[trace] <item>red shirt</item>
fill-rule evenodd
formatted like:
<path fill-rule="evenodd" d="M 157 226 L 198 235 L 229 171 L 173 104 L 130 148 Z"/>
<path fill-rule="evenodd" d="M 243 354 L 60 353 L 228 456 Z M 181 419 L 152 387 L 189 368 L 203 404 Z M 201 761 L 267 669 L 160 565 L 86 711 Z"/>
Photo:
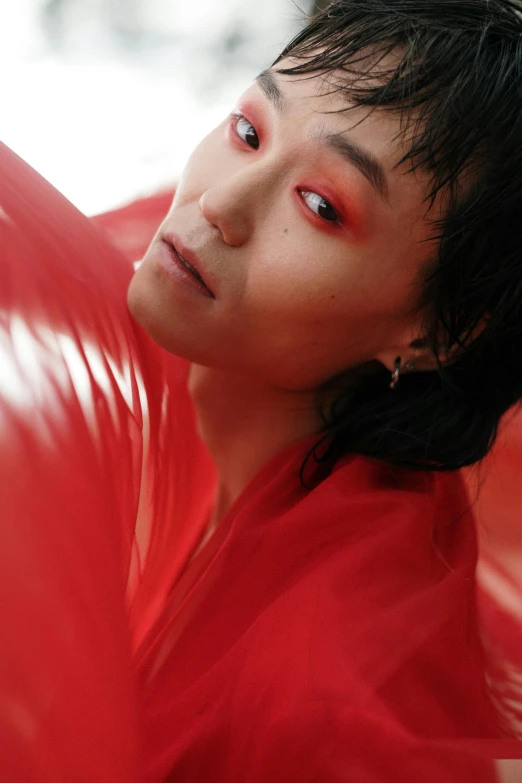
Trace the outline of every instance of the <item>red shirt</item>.
<path fill-rule="evenodd" d="M 222 521 L 202 551 L 180 568 L 161 614 L 136 651 L 142 693 L 146 741 L 147 783 L 162 781 L 220 783 L 367 781 L 495 781 L 491 762 L 467 754 L 463 738 L 494 739 L 499 735 L 485 685 L 476 620 L 474 575 L 476 552 L 474 524 L 459 475 L 403 471 L 356 455 L 339 460 L 331 475 L 310 491 L 300 486 L 299 468 L 314 438 L 291 446 L 263 467 Z M 487 742 L 477 744 L 487 756 Z M 201 506 L 197 523 L 202 532 Z"/>

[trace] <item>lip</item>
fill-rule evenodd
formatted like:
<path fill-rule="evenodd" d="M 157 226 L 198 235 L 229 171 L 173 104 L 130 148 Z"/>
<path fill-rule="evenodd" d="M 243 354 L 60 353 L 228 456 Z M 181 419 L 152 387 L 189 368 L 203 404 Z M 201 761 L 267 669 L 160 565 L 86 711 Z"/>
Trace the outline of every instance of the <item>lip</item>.
<path fill-rule="evenodd" d="M 209 296 L 215 299 L 215 295 L 207 283 L 206 273 L 202 262 L 198 255 L 185 245 L 179 236 L 171 232 L 167 232 L 161 237 L 166 244 L 172 249 L 177 256 L 181 256 L 181 259 L 192 268 L 187 270 L 193 274 L 195 279 L 208 291 Z"/>

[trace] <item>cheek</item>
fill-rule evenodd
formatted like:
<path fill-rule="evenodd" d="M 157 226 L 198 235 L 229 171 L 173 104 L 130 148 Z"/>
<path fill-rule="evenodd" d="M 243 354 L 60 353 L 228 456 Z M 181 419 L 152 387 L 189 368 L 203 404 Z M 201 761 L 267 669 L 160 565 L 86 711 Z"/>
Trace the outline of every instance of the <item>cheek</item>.
<path fill-rule="evenodd" d="M 347 298 L 344 291 L 339 290 L 334 275 L 327 281 L 316 276 L 299 275 L 283 278 L 275 274 L 271 279 L 259 284 L 242 311 L 246 317 L 240 319 L 242 338 L 245 342 L 243 354 L 253 358 L 277 384 L 294 388 L 313 388 L 346 367 L 352 360 L 358 361 L 361 351 L 361 332 L 365 333 L 368 319 L 365 313 L 358 311 L 357 303 Z"/>
<path fill-rule="evenodd" d="M 313 388 L 350 367 L 373 359 L 403 328 L 402 317 L 409 288 L 403 283 L 390 286 L 386 267 L 378 268 L 374 259 L 359 253 L 350 254 L 343 248 L 343 257 L 325 256 L 323 244 L 323 252 L 306 253 L 304 247 L 292 254 L 267 257 L 250 271 L 249 282 L 242 308 L 241 330 L 248 349 L 245 353 L 254 357 L 282 384 L 294 388 Z"/>
<path fill-rule="evenodd" d="M 251 265 L 248 275 L 247 295 L 250 299 L 250 304 L 260 320 L 269 325 L 267 313 L 276 321 L 285 321 L 290 327 L 293 322 L 297 330 L 321 323 L 328 324 L 332 319 L 339 320 L 372 308 L 374 299 L 368 296 L 372 290 L 372 278 L 365 273 L 366 259 L 352 255 L 344 248 L 340 251 L 333 247 L 330 251 L 325 249 L 325 243 L 319 238 L 305 236 L 298 242 L 292 242 L 290 228 L 286 248 L 282 249 L 283 241 L 271 246 L 265 246 L 258 262 Z"/>

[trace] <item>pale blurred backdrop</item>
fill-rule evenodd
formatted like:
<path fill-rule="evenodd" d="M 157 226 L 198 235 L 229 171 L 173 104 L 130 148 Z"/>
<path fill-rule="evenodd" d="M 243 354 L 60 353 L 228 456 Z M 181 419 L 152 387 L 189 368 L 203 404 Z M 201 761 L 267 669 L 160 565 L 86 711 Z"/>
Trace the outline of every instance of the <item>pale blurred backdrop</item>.
<path fill-rule="evenodd" d="M 261 69 L 269 65 L 290 37 L 302 27 L 303 14 L 313 11 L 314 0 L 92 0 L 0 0 L 0 138 L 48 179 L 87 215 L 113 208 L 137 196 L 148 194 L 175 181 L 194 145 L 232 109 L 235 99 Z"/>

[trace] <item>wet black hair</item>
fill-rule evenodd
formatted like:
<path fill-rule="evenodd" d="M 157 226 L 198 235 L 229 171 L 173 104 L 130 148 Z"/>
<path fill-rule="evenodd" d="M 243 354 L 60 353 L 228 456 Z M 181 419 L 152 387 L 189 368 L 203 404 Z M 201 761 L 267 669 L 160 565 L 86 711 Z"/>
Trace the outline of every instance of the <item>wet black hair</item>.
<path fill-rule="evenodd" d="M 338 395 L 335 404 L 323 412 L 324 428 L 320 443 L 326 444 L 325 460 L 352 452 L 416 469 L 454 470 L 481 460 L 493 445 L 502 415 L 522 397 L 522 7 L 508 0 L 338 0 L 312 18 L 272 65 L 276 72 L 307 78 L 327 73 L 333 89 L 346 96 L 346 105 L 400 113 L 404 156 L 399 163 L 430 172 L 426 198 L 428 212 L 437 194 L 444 196 L 445 210 L 435 223 L 437 242 L 433 262 L 422 278 L 422 311 L 425 316 L 425 343 L 437 361 L 437 370 L 402 374 L 398 387 L 390 391 L 390 373 L 380 364 Z M 453 350 L 453 360 L 446 364 L 440 357 Z"/>

